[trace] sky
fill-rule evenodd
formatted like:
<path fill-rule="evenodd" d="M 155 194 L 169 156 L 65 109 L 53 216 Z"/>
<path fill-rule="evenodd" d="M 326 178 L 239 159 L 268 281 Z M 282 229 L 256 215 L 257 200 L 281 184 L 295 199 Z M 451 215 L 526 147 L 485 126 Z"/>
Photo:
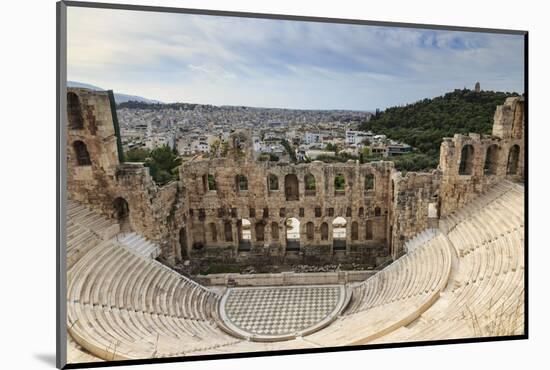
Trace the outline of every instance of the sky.
<path fill-rule="evenodd" d="M 523 35 L 511 35 L 311 22 L 146 12 L 138 11 L 68 7 L 68 80 L 91 84 L 118 92 L 167 102 L 183 102 L 220 105 L 237 105 L 305 109 L 334 109 L 367 110 L 381 109 L 441 95 L 458 88 L 472 88 L 478 80 L 482 89 L 523 93 L 524 80 Z"/>

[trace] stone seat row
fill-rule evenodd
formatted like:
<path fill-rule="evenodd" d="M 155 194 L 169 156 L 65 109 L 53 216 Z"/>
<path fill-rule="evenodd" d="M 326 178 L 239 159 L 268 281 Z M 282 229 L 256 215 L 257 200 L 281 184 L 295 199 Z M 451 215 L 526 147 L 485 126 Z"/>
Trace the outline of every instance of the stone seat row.
<path fill-rule="evenodd" d="M 116 235 L 120 230 L 120 226 L 115 221 L 104 216 L 82 204 L 78 202 L 69 200 L 67 204 L 67 221 L 72 221 L 73 224 L 78 224 L 92 232 L 102 239 L 105 240 L 109 239 Z"/>
<path fill-rule="evenodd" d="M 137 253 L 142 256 L 152 258 L 157 258 L 161 253 L 160 247 L 156 244 L 151 242 L 139 234 L 134 232 L 128 233 L 122 233 L 117 236 L 117 241 L 121 244 Z"/>
<path fill-rule="evenodd" d="M 78 343 L 95 355 L 105 359 L 140 358 L 155 356 L 182 356 L 188 351 L 198 351 L 237 342 L 238 340 L 225 334 L 217 328 L 212 313 L 218 305 L 219 296 L 196 283 L 183 277 L 156 261 L 142 257 L 120 245 L 114 239 L 103 242 L 91 250 L 70 269 L 68 279 L 68 324 L 69 332 Z"/>
<path fill-rule="evenodd" d="M 424 244 L 437 235 L 438 231 L 437 229 L 426 229 L 420 233 L 410 240 L 405 243 L 404 248 L 406 252 L 410 252 L 417 248 L 417 247 L 422 245 Z"/>
<path fill-rule="evenodd" d="M 449 237 L 458 239 L 454 245 L 457 249 L 458 253 L 463 254 L 468 253 L 478 246 L 480 246 L 496 238 L 523 226 L 523 199 L 522 195 L 512 192 L 505 193 L 485 208 L 472 214 L 458 222 L 455 226 L 449 233 Z"/>
<path fill-rule="evenodd" d="M 449 232 L 459 223 L 464 219 L 469 218 L 479 210 L 483 209 L 501 197 L 502 195 L 510 193 L 523 193 L 514 183 L 505 180 L 494 185 L 486 192 L 478 196 L 467 204 L 467 206 L 462 207 L 452 213 L 440 221 L 443 230 Z"/>
<path fill-rule="evenodd" d="M 123 309 L 130 309 L 153 313 L 167 313 L 177 317 L 198 320 L 212 320 L 208 314 L 217 301 L 217 295 L 167 268 L 158 262 L 147 258 L 140 257 L 114 241 L 107 241 L 95 248 L 74 265 L 69 272 L 68 300 L 85 304 Z"/>
<path fill-rule="evenodd" d="M 460 338 L 487 336 L 522 334 L 524 329 L 524 251 L 523 196 L 520 189 L 516 186 L 499 195 L 498 200 L 466 217 L 449 233 L 449 239 L 456 248 L 457 252 L 466 251 L 458 255 L 453 283 L 441 294 L 441 298 L 410 326 L 400 328 L 383 338 L 379 338 L 374 342 L 388 342 Z M 468 246 L 460 249 L 461 245 Z"/>
<path fill-rule="evenodd" d="M 87 229 L 68 220 L 67 225 L 68 232 L 67 235 L 67 247 L 66 251 L 67 269 L 71 268 L 78 260 L 90 250 L 102 241 L 98 236 Z"/>
<path fill-rule="evenodd" d="M 79 303 L 68 303 L 68 324 L 69 332 L 75 340 L 93 354 L 107 360 L 111 355 L 115 359 L 122 359 L 181 356 L 190 351 L 198 351 L 218 346 L 227 345 L 239 341 L 216 329 L 215 324 L 207 322 L 201 322 L 139 311 L 100 307 Z"/>
<path fill-rule="evenodd" d="M 389 266 L 369 279 L 355 287 L 353 291 L 353 302 L 345 314 L 351 314 L 378 306 L 438 290 L 445 285 L 450 269 L 451 260 L 449 247 L 444 236 L 437 235 L 423 245 L 416 248 L 411 252 L 405 255 Z"/>

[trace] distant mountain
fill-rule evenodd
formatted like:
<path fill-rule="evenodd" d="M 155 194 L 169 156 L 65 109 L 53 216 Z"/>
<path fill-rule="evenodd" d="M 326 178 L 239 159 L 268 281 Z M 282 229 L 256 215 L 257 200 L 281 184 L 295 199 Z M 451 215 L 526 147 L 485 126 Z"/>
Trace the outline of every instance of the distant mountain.
<path fill-rule="evenodd" d="M 115 101 L 117 105 L 118 104 L 130 101 L 134 101 L 148 103 L 162 103 L 161 101 L 144 98 L 139 96 L 125 94 L 114 92 Z M 67 84 L 68 87 L 86 88 L 99 91 L 105 91 L 106 89 L 89 84 L 79 82 L 75 81 L 68 81 Z"/>

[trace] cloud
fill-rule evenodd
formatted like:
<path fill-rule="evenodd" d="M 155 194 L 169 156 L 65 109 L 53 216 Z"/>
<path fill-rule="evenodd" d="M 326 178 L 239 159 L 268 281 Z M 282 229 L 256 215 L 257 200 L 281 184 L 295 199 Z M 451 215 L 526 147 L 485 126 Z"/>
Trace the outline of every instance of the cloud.
<path fill-rule="evenodd" d="M 229 17 L 80 8 L 70 7 L 68 13 L 68 79 L 90 83 L 119 91 L 166 101 L 183 101 L 200 103 L 307 108 L 372 109 L 413 101 L 480 82 L 483 89 L 491 89 L 523 92 L 523 40 L 522 36 L 385 27 Z"/>

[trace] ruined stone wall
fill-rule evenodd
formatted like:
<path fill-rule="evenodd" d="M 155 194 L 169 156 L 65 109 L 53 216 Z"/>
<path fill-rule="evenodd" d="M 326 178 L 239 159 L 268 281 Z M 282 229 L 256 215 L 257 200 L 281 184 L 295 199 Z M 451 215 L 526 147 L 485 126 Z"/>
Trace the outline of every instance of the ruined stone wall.
<path fill-rule="evenodd" d="M 108 188 L 113 180 L 118 162 L 116 140 L 108 96 L 107 92 L 96 92 L 85 89 L 68 88 L 68 95 L 73 93 L 73 100 L 68 103 L 77 104 L 77 107 L 68 107 L 74 110 L 74 114 L 68 116 L 67 137 L 68 193 L 72 199 L 99 206 L 109 201 L 109 194 L 98 190 Z M 87 150 L 90 159 L 89 164 L 79 164 L 75 147 L 78 142 L 82 142 Z M 78 119 L 77 113 L 81 113 Z M 74 100 L 75 95 L 78 100 Z"/>
<path fill-rule="evenodd" d="M 387 224 L 389 205 L 389 183 L 394 164 L 387 161 L 361 165 L 356 160 L 343 164 L 328 164 L 317 161 L 307 164 L 296 164 L 256 161 L 247 155 L 230 153 L 227 158 L 192 161 L 182 164 L 180 176 L 189 195 L 189 213 L 186 245 L 188 254 L 200 258 L 216 258 L 227 261 L 232 260 L 282 258 L 313 262 L 331 261 L 335 258 L 341 260 L 369 261 L 374 264 L 378 259 L 388 256 L 387 241 Z M 337 216 L 346 219 L 346 242 L 340 242 L 340 250 L 335 251 L 333 237 L 333 222 Z M 286 221 L 289 217 L 299 220 L 299 244 L 294 248 L 289 248 L 286 235 Z M 241 241 L 243 218 L 251 222 L 249 246 Z M 345 178 L 345 187 L 342 191 L 335 189 L 335 178 L 338 174 Z M 245 176 L 248 185 L 246 190 L 238 190 L 237 175 Z M 315 178 L 315 190 L 306 190 L 306 174 Z M 374 175 L 374 189 L 365 189 L 365 179 L 368 174 Z M 210 190 L 205 179 L 209 174 L 216 182 L 216 190 Z M 270 189 L 269 176 L 276 176 L 276 188 Z M 367 222 L 372 223 L 372 237 L 367 238 Z M 257 226 L 263 229 L 263 238 L 257 235 Z M 313 225 L 312 232 L 308 233 L 308 223 Z M 231 231 L 231 237 L 226 237 L 226 228 Z M 327 232 L 323 235 L 322 229 L 324 222 Z M 275 236 L 272 232 L 273 228 L 277 229 Z"/>
<path fill-rule="evenodd" d="M 123 230 L 133 230 L 161 245 L 163 258 L 171 265 L 182 259 L 231 264 L 255 264 L 354 262 L 376 265 L 401 255 L 403 243 L 428 227 L 436 227 L 440 216 L 445 216 L 457 209 L 495 183 L 505 178 L 521 181 L 524 175 L 524 98 L 510 98 L 496 110 L 492 137 L 473 134 L 444 139 L 441 146 L 439 169 L 428 173 L 409 173 L 403 175 L 395 170 L 392 162 L 376 162 L 361 164 L 357 161 L 331 164 L 315 161 L 311 163 L 261 162 L 254 158 L 250 132 L 234 132 L 223 158 L 204 159 L 196 158 L 183 164 L 180 169 L 180 179 L 161 187 L 157 186 L 142 163 L 119 163 L 113 119 L 108 93 L 69 87 L 67 152 L 68 162 L 68 190 L 70 198 L 86 203 L 120 222 Z M 333 221 L 342 216 L 346 222 L 344 240 L 333 238 Z M 300 222 L 298 240 L 287 239 L 287 221 L 293 217 Z M 120 213 L 114 205 L 123 198 L 129 210 L 126 219 L 119 219 Z M 244 240 L 243 220 L 250 221 L 250 241 Z M 342 176 L 344 184 L 343 189 L 336 189 L 335 178 Z M 315 183 L 314 189 L 306 187 L 306 176 L 311 176 Z M 239 175 L 246 179 L 246 186 L 239 185 Z M 372 175 L 372 184 L 366 179 Z"/>
<path fill-rule="evenodd" d="M 396 172 L 392 177 L 392 182 L 393 194 L 391 214 L 391 225 L 388 234 L 391 237 L 390 244 L 392 259 L 396 259 L 404 253 L 403 248 L 404 243 L 409 239 L 413 238 L 417 234 L 428 228 L 438 228 L 438 223 L 439 195 L 441 175 L 440 171 L 433 171 L 429 173 L 416 173 L 412 172 L 408 173 L 404 176 L 400 173 Z"/>
<path fill-rule="evenodd" d="M 453 138 L 445 138 L 441 145 L 439 167 L 442 173 L 441 188 L 440 192 L 441 202 L 440 216 L 446 216 L 461 207 L 475 197 L 487 190 L 489 186 L 506 178 L 516 181 L 523 181 L 524 175 L 524 101 L 522 97 L 507 98 L 504 105 L 497 107 L 495 114 L 492 136 L 476 134 L 463 135 L 455 134 Z M 517 158 L 512 154 L 517 150 Z"/>
<path fill-rule="evenodd" d="M 111 218 L 117 218 L 117 211 L 114 205 L 117 198 L 123 198 L 128 206 L 128 214 L 126 219 L 120 220 L 123 230 L 138 232 L 161 245 L 163 257 L 170 262 L 175 262 L 175 246 L 178 241 L 176 235 L 179 225 L 174 226 L 175 221 L 184 218 L 184 193 L 180 183 L 174 182 L 159 188 L 152 180 L 147 169 L 140 163 L 119 163 L 113 119 L 107 92 L 76 88 L 68 88 L 68 95 L 67 138 L 67 149 L 68 171 L 67 182 L 69 198 L 85 203 Z M 75 142 L 82 142 L 86 150 L 76 151 Z M 87 153 L 87 157 L 82 154 Z"/>

